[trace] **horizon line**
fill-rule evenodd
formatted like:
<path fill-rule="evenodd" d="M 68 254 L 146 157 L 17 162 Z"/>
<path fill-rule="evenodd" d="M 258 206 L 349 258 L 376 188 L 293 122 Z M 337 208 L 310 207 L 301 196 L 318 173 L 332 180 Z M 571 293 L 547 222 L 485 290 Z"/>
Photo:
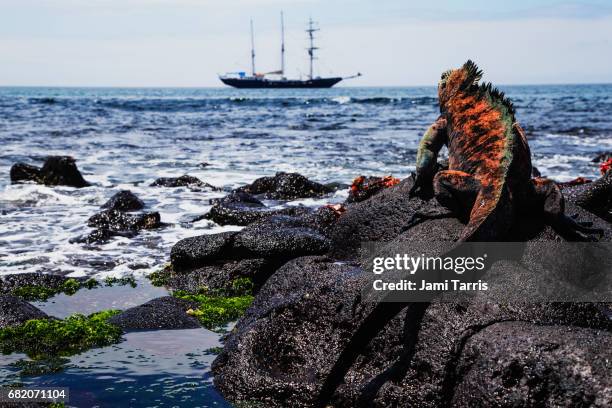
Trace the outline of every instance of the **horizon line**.
<path fill-rule="evenodd" d="M 168 85 L 139 85 L 135 86 L 117 85 L 6 85 L 0 84 L 0 88 L 79 88 L 102 89 L 229 89 L 227 90 L 238 89 L 232 87 L 219 85 L 219 86 L 180 85 L 176 86 Z M 509 84 L 499 83 L 493 85 L 501 87 L 524 86 L 576 86 L 599 85 L 612 85 L 612 81 L 608 82 L 573 82 L 561 83 L 513 83 Z M 345 89 L 350 88 L 354 89 L 359 88 L 425 88 L 430 87 L 434 88 L 438 85 L 370 85 L 358 86 L 350 85 L 346 86 L 342 85 L 337 87 L 327 88 L 311 88 L 314 89 Z M 240 89 L 243 91 L 261 90 L 259 89 Z"/>

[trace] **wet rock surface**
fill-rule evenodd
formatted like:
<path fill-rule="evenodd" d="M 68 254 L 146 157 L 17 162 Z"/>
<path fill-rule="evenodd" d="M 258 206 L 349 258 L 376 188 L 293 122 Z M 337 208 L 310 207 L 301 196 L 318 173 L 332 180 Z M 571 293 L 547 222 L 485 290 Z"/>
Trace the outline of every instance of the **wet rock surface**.
<path fill-rule="evenodd" d="M 334 191 L 333 188 L 310 180 L 303 176 L 297 173 L 292 173 L 278 172 L 274 177 L 263 177 L 256 180 L 251 184 L 238 188 L 237 191 L 244 192 L 255 195 L 260 195 L 265 198 L 270 199 L 280 199 L 287 200 L 303 198 L 319 197 Z"/>
<path fill-rule="evenodd" d="M 212 261 L 223 259 L 231 259 L 233 251 L 233 239 L 237 232 L 224 232 L 226 233 L 203 235 L 184 239 L 175 244 L 171 251 L 171 262 L 175 270 L 184 270 L 200 266 Z"/>
<path fill-rule="evenodd" d="M 155 187 L 168 187 L 172 188 L 181 187 L 200 188 L 204 188 L 217 189 L 217 188 L 195 177 L 187 175 L 185 175 L 178 177 L 164 177 L 156 179 L 150 186 Z"/>
<path fill-rule="evenodd" d="M 142 209 L 145 205 L 143 201 L 130 191 L 128 190 L 122 190 L 117 193 L 111 197 L 108 201 L 101 206 L 101 208 L 105 209 L 121 211 L 134 211 Z"/>
<path fill-rule="evenodd" d="M 365 201 L 352 204 L 346 207 L 346 212 L 340 217 L 330 233 L 333 244 L 333 255 L 341 260 L 355 256 L 362 242 L 375 241 L 388 241 L 399 235 L 402 229 L 408 222 L 414 213 L 424 205 L 423 201 L 419 199 L 409 199 L 408 194 L 412 184 L 412 180 L 408 178 L 403 180 L 395 187 L 383 190 L 378 194 Z"/>
<path fill-rule="evenodd" d="M 503 322 L 488 327 L 469 338 L 464 347 L 457 369 L 459 376 L 452 400 L 452 405 L 469 406 L 608 406 L 612 401 L 612 390 L 609 377 L 612 358 L 612 336 L 609 332 L 575 327 L 559 326 L 544 327 L 524 322 Z"/>
<path fill-rule="evenodd" d="M 164 272 L 164 279 L 169 287 L 180 289 L 208 288 L 218 290 L 228 290 L 235 278 L 250 278 L 257 289 L 281 265 L 291 259 L 301 256 L 323 254 L 329 250 L 331 243 L 324 233 L 336 219 L 329 211 L 323 210 L 305 217 L 277 216 L 250 225 L 238 232 L 226 232 L 218 234 L 211 234 L 187 238 L 180 241 L 172 248 L 171 255 L 172 270 Z"/>
<path fill-rule="evenodd" d="M 105 228 L 114 231 L 126 231 L 130 230 L 134 231 L 142 229 L 152 229 L 160 227 L 160 216 L 158 212 L 147 213 L 134 215 L 115 210 L 105 210 L 89 218 L 88 223 L 89 227 Z"/>
<path fill-rule="evenodd" d="M 15 296 L 4 294 L 0 294 L 0 329 L 21 324 L 31 319 L 39 319 L 48 318 L 49 316 L 29 303 Z"/>
<path fill-rule="evenodd" d="M 247 278 L 251 280 L 255 289 L 260 288 L 272 273 L 277 270 L 281 263 L 261 258 L 249 258 L 238 260 L 224 260 L 213 262 L 188 271 L 166 271 L 164 277 L 164 282 L 166 286 L 175 290 L 182 290 L 193 293 L 215 291 L 225 294 L 233 295 L 233 283 L 238 279 L 243 278 Z"/>
<path fill-rule="evenodd" d="M 88 234 L 72 239 L 71 242 L 75 242 L 88 244 L 103 243 L 116 236 L 122 236 L 130 238 L 138 234 L 138 231 L 156 229 L 165 226 L 161 221 L 161 215 L 157 212 L 149 212 L 133 213 L 145 207 L 144 202 L 129 190 L 122 190 L 114 195 L 105 203 L 101 206 L 104 210 L 92 216 L 88 219 L 88 227 L 96 228 Z"/>
<path fill-rule="evenodd" d="M 326 253 L 330 248 L 330 243 L 328 239 L 318 232 L 310 228 L 297 225 L 280 225 L 272 223 L 262 223 L 246 228 L 234 237 L 234 247 L 239 253 L 243 253 L 250 257 L 279 258 L 293 258 L 305 255 Z"/>
<path fill-rule="evenodd" d="M 592 160 L 593 163 L 605 162 L 606 161 L 611 158 L 612 158 L 612 151 L 605 151 L 607 152 L 602 152 L 596 155 Z"/>
<path fill-rule="evenodd" d="M 203 216 L 196 219 L 195 221 L 202 219 L 208 219 L 220 225 L 232 225 L 245 226 L 256 222 L 265 220 L 273 216 L 280 215 L 297 215 L 309 213 L 311 210 L 305 207 L 297 206 L 279 209 L 272 209 L 264 205 L 261 201 L 251 194 L 240 191 L 235 191 L 225 197 L 217 200 L 213 200 L 211 210 Z"/>
<path fill-rule="evenodd" d="M 4 293 L 5 294 L 11 293 L 17 289 L 29 286 L 38 286 L 53 290 L 57 290 L 61 289 L 64 283 L 70 279 L 74 279 L 78 281 L 82 281 L 86 278 L 69 278 L 65 276 L 54 274 L 32 273 L 21 273 L 19 274 L 13 274 L 0 277 L 0 294 Z"/>
<path fill-rule="evenodd" d="M 607 407 L 612 382 L 604 373 L 607 366 L 596 358 L 610 352 L 597 353 L 600 347 L 608 350 L 612 325 L 610 305 L 586 303 L 497 303 L 492 295 L 479 293 L 475 298 L 431 305 L 426 309 L 400 307 L 397 313 L 365 348 L 353 351 L 359 355 L 345 376 L 337 379 L 340 385 L 327 403 L 336 407 L 439 406 L 473 406 L 486 392 L 492 405 L 503 405 L 510 400 L 514 406 L 564 405 L 569 401 Z M 458 239 L 464 224 L 455 218 L 430 220 L 403 232 L 403 227 L 416 211 L 425 211 L 435 205 L 434 200 L 407 199 L 413 181 L 409 178 L 361 202 L 349 204 L 336 220 L 322 229 L 309 227 L 328 240 L 325 245 L 318 248 L 324 256 L 305 256 L 289 260 L 267 279 L 257 294 L 254 303 L 227 338 L 224 350 L 214 362 L 215 384 L 230 401 L 254 403 L 272 407 L 313 406 L 324 381 L 354 332 L 373 309 L 374 304 L 363 298 L 361 290 L 368 281 L 368 275 L 359 264 L 360 244 L 365 241 L 400 242 L 446 242 Z M 307 243 L 310 234 L 300 235 L 301 229 L 309 228 L 305 217 L 273 217 L 252 225 L 233 237 L 235 247 L 244 250 L 255 244 L 265 260 L 291 240 L 275 231 L 274 222 L 295 232 Z M 512 240 L 525 241 L 563 240 L 558 234 L 536 216 L 517 220 L 511 232 Z M 612 240 L 609 223 L 575 205 L 569 197 L 566 212 L 605 230 L 604 241 Z M 512 278 L 525 282 L 526 293 L 533 289 L 529 270 L 519 270 L 508 261 L 499 261 L 491 271 L 502 276 L 512 270 Z M 577 364 L 580 368 L 581 381 L 555 376 L 554 369 L 567 375 Z M 407 332 L 419 334 L 410 358 L 406 358 Z M 545 348 L 554 342 L 549 357 L 542 356 L 542 364 L 537 367 L 538 347 Z M 527 370 L 519 375 L 511 373 L 516 361 L 527 364 Z M 503 379 L 507 370 L 517 379 L 507 381 Z M 524 351 L 521 344 L 533 345 Z M 274 245 L 266 244 L 268 237 Z"/>
<path fill-rule="evenodd" d="M 69 156 L 49 156 L 45 161 L 41 169 L 34 166 L 22 163 L 18 163 L 12 166 L 10 173 L 11 182 L 14 184 L 29 181 L 50 186 L 56 186 L 60 185 L 80 188 L 91 185 L 83 178 L 76 165 L 76 160 Z"/>
<path fill-rule="evenodd" d="M 125 331 L 134 330 L 156 330 L 179 329 L 189 329 L 202 327 L 198 319 L 185 313 L 194 306 L 189 302 L 171 296 L 167 296 L 151 300 L 146 303 L 126 310 L 110 318 L 109 322 L 116 325 Z"/>
<path fill-rule="evenodd" d="M 11 167 L 10 171 L 10 175 L 11 183 L 14 184 L 32 181 L 37 183 L 41 182 L 41 169 L 38 167 L 24 163 L 16 163 Z"/>
<path fill-rule="evenodd" d="M 149 230 L 163 227 L 164 225 L 161 221 L 160 213 L 156 212 L 134 214 L 128 213 L 114 209 L 108 209 L 96 214 L 89 218 L 88 222 L 88 226 L 95 228 L 91 233 L 86 236 L 74 239 L 73 242 L 90 243 L 95 243 L 104 242 L 115 236 L 134 237 L 140 230 Z"/>
<path fill-rule="evenodd" d="M 564 189 L 564 193 L 568 200 L 593 213 L 609 222 L 612 222 L 612 171 L 608 171 L 605 175 L 593 182 L 585 185 Z"/>

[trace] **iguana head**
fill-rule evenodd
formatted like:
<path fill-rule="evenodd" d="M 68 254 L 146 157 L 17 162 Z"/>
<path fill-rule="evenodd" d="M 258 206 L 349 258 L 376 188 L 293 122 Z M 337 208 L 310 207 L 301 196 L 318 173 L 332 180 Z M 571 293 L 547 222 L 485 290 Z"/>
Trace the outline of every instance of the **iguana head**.
<path fill-rule="evenodd" d="M 468 60 L 463 66 L 457 69 L 452 69 L 447 71 L 442 74 L 441 79 L 439 83 L 438 90 L 440 108 L 441 112 L 446 112 L 448 103 L 459 91 L 465 91 L 473 87 L 477 87 L 479 81 L 482 77 L 482 72 L 473 61 Z"/>

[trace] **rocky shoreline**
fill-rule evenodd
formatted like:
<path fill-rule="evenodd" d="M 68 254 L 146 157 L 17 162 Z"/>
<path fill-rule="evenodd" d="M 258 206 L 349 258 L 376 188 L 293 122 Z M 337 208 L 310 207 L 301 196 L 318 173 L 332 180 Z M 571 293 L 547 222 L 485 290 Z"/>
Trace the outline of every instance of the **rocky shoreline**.
<path fill-rule="evenodd" d="M 229 401 L 250 406 L 311 407 L 334 363 L 373 305 L 360 297 L 368 274 L 360 263 L 360 244 L 367 241 L 398 242 L 454 241 L 464 225 L 455 218 L 426 221 L 405 232 L 402 228 L 415 212 L 434 206 L 433 200 L 407 197 L 414 180 L 383 177 L 359 177 L 350 188 L 349 198 L 344 204 L 310 208 L 296 205 L 278 210 L 264 205 L 264 199 L 289 201 L 302 198 L 323 197 L 344 186 L 319 184 L 295 173 L 278 173 L 229 192 L 225 197 L 213 201 L 211 211 L 199 217 L 223 225 L 243 226 L 242 230 L 197 236 L 181 240 L 173 246 L 167 266 L 149 275 L 152 283 L 166 287 L 171 293 L 126 310 L 58 320 L 47 315 L 27 301 L 47 299 L 59 293 L 74 293 L 106 284 L 131 285 L 127 282 L 101 282 L 50 275 L 9 275 L 0 279 L 0 344 L 3 352 L 24 352 L 34 361 L 44 361 L 121 341 L 122 334 L 134 330 L 155 330 L 205 328 L 218 330 L 240 317 L 235 327 L 225 336 L 224 347 L 213 364 L 214 384 Z M 502 406 L 608 406 L 612 401 L 611 365 L 612 357 L 612 306 L 598 303 L 499 304 L 482 294 L 469 301 L 431 304 L 418 328 L 415 317 L 404 310 L 362 351 L 328 404 L 335 406 Z M 131 193 L 123 190 L 111 199 L 89 222 L 96 230 L 78 241 L 86 244 L 118 235 L 130 236 L 143 229 L 164 227 L 158 212 L 142 213 L 146 205 Z M 563 186 L 567 213 L 604 230 L 603 242 L 611 242 L 612 172 L 593 183 Z M 45 184 L 67 184 L 84 187 L 73 159 L 52 158 L 53 165 L 34 170 L 20 163 L 10 172 L 13 182 L 33 181 Z M 564 239 L 537 217 L 520 219 L 511 232 L 510 241 L 558 241 Z M 153 185 L 216 188 L 200 180 L 186 176 L 158 181 Z M 406 330 L 419 330 L 411 364 L 402 364 Z M 15 336 L 30 338 L 38 332 L 50 339 L 33 348 Z M 53 341 L 52 334 L 70 328 L 71 338 Z M 70 177 L 57 176 L 58 163 L 65 166 Z M 100 331 L 101 337 L 85 335 L 87 326 Z M 52 176 L 45 176 L 46 168 L 53 168 Z"/>

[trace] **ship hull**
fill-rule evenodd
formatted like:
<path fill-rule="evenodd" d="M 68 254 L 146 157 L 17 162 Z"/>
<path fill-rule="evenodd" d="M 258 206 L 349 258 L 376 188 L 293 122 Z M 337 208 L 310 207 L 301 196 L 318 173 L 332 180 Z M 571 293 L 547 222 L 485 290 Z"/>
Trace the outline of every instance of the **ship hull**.
<path fill-rule="evenodd" d="M 274 80 L 262 78 L 222 78 L 219 79 L 225 84 L 237 88 L 261 89 L 266 88 L 330 88 L 342 80 L 342 77 L 322 78 L 316 78 L 309 80 Z"/>

